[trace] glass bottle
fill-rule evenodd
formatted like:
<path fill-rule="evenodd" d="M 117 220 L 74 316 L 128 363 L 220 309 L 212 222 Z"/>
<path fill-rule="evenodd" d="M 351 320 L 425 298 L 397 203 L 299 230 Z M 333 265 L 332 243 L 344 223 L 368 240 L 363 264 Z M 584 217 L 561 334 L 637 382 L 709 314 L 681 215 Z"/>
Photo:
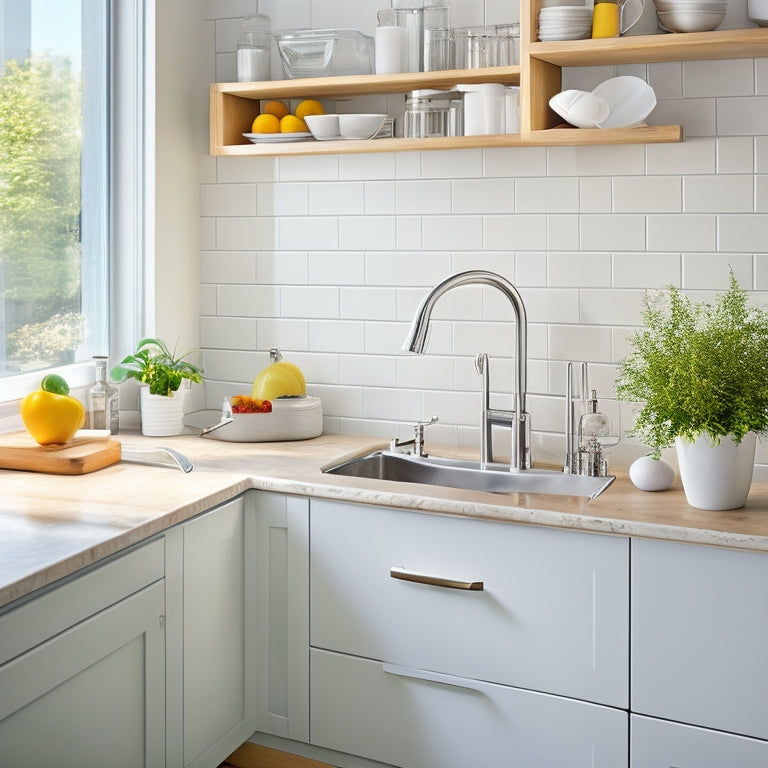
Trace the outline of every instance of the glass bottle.
<path fill-rule="evenodd" d="M 246 82 L 269 81 L 271 77 L 271 22 L 269 17 L 258 12 L 244 17 L 240 36 L 237 45 L 237 73 L 239 82 Z"/>
<path fill-rule="evenodd" d="M 119 412 L 118 389 L 107 380 L 107 356 L 93 356 L 96 368 L 96 376 L 95 383 L 86 393 L 86 406 L 87 428 L 92 429 L 109 429 L 111 434 L 117 434 L 119 429 Z"/>

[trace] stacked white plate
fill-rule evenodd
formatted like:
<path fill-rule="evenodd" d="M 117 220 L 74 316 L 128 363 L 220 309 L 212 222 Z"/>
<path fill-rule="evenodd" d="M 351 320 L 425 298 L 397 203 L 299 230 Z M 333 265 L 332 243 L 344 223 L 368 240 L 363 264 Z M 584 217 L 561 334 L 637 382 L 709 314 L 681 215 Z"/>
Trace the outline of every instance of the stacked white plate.
<path fill-rule="evenodd" d="M 727 8 L 727 0 L 654 0 L 656 7 L 659 26 L 663 30 L 673 32 L 687 32 L 710 31 L 716 29 L 722 22 L 725 17 Z"/>
<path fill-rule="evenodd" d="M 548 6 L 542 8 L 539 15 L 539 41 L 554 41 L 583 39 L 591 37 L 592 15 L 592 9 L 587 7 L 583 4 Z"/>

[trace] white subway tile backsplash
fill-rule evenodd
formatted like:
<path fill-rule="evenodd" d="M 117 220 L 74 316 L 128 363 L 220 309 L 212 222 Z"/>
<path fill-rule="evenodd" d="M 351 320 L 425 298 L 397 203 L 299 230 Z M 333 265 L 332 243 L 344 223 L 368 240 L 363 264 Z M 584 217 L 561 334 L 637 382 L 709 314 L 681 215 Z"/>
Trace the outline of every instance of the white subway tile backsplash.
<path fill-rule="evenodd" d="M 754 139 L 750 135 L 740 137 L 719 137 L 716 142 L 716 169 L 718 174 L 728 174 L 732 173 L 743 174 L 751 174 L 754 170 Z"/>
<path fill-rule="evenodd" d="M 462 216 L 436 216 L 422 217 L 422 247 L 427 251 L 464 250 L 477 250 L 483 247 L 483 216 L 464 215 Z"/>
<path fill-rule="evenodd" d="M 382 387 L 393 387 L 398 386 L 398 368 L 399 360 L 392 357 L 382 356 L 342 354 L 339 358 L 339 383 L 346 385 L 352 385 Z"/>
<path fill-rule="evenodd" d="M 741 95 L 752 95 L 754 91 L 754 59 L 735 59 L 733 60 L 703 61 L 689 61 L 683 62 L 683 97 L 688 98 L 715 97 Z"/>
<path fill-rule="evenodd" d="M 284 318 L 277 319 L 273 318 L 258 318 L 257 323 L 256 337 L 257 343 L 257 349 L 269 349 L 276 346 L 282 350 L 297 350 L 306 351 L 309 347 L 309 321 Z"/>
<path fill-rule="evenodd" d="M 306 372 L 309 392 L 323 398 L 326 432 L 410 437 L 413 422 L 437 413 L 442 421 L 429 429 L 427 440 L 477 449 L 480 381 L 473 364 L 477 352 L 489 352 L 493 403 L 508 408 L 513 390 L 515 322 L 508 300 L 492 287 L 473 287 L 451 292 L 436 304 L 425 355 L 410 355 L 401 348 L 414 313 L 429 288 L 454 272 L 472 269 L 495 271 L 511 280 L 523 294 L 528 314 L 528 388 L 536 451 L 556 457 L 561 455 L 564 360 L 588 360 L 591 382 L 601 398 L 613 398 L 616 363 L 630 351 L 628 336 L 639 326 L 643 295 L 671 283 L 705 299 L 727 286 L 730 266 L 743 286 L 768 293 L 768 58 L 724 61 L 696 61 L 564 69 L 563 87 L 591 88 L 614 75 L 632 74 L 648 80 L 659 101 L 647 122 L 683 125 L 686 139 L 682 143 L 585 146 L 517 147 L 439 151 L 267 157 L 207 157 L 200 160 L 200 333 L 207 379 L 206 404 L 218 410 L 223 396 L 242 386 L 246 392 L 255 373 L 266 365 L 266 349 L 277 345 Z M 260 10 L 272 16 L 274 28 L 333 26 L 348 9 L 340 2 L 262 0 Z M 217 37 L 216 76 L 234 80 L 234 43 L 244 9 L 243 0 L 206 1 Z M 505 0 L 452 0 L 453 25 L 511 21 Z M 326 103 L 338 111 L 400 111 L 402 95 Z M 365 0 L 351 11 L 373 29 L 377 4 Z M 729 6 L 728 28 L 743 26 L 734 15 L 746 12 Z M 508 436 L 496 429 L 498 446 L 508 444 Z M 618 410 L 610 400 L 602 406 L 613 414 Z"/>
<path fill-rule="evenodd" d="M 296 284 L 306 284 L 308 280 L 308 254 L 301 252 L 297 253 L 287 252 L 276 252 L 260 253 L 256 255 L 256 281 L 260 284 L 273 284 L 277 285 Z"/>
<path fill-rule="evenodd" d="M 306 251 L 313 250 L 337 250 L 339 246 L 339 223 L 336 218 L 310 217 L 290 217 L 278 219 L 279 245 L 280 250 Z"/>
<path fill-rule="evenodd" d="M 397 308 L 397 293 L 395 289 L 387 288 L 372 288 L 368 287 L 362 288 L 342 287 L 337 298 L 339 318 L 347 319 L 396 320 Z"/>
<path fill-rule="evenodd" d="M 341 250 L 374 250 L 388 251 L 395 248 L 396 240 L 396 228 L 394 219 L 389 216 L 360 216 L 356 217 L 340 217 L 338 224 L 338 243 Z"/>
<path fill-rule="evenodd" d="M 643 250 L 646 244 L 645 231 L 645 216 L 634 214 L 615 214 L 609 215 L 595 214 L 581 216 L 581 249 L 587 251 L 634 251 Z"/>
<path fill-rule="evenodd" d="M 339 288 L 328 286 L 295 286 L 293 287 L 282 287 L 280 291 L 281 299 L 281 313 L 282 317 L 301 318 L 339 318 Z"/>
<path fill-rule="evenodd" d="M 598 287 L 608 287 L 611 283 L 611 256 L 606 253 L 568 252 L 564 253 L 551 253 L 548 258 L 548 286 L 553 287 L 577 287 L 586 285 Z"/>
<path fill-rule="evenodd" d="M 681 258 L 679 254 L 638 252 L 634 253 L 617 253 L 612 256 L 613 270 L 613 286 L 619 288 L 640 288 L 649 287 L 653 288 L 671 284 L 679 287 L 681 283 Z"/>
<path fill-rule="evenodd" d="M 698 254 L 683 254 L 683 280 L 682 287 L 687 290 L 713 288 L 724 289 L 728 287 L 730 268 L 733 268 L 734 275 L 745 288 L 752 286 L 752 260 L 750 255 L 740 254 L 698 253 Z"/>
<path fill-rule="evenodd" d="M 451 209 L 454 214 L 512 213 L 515 209 L 515 183 L 513 179 L 460 179 L 452 182 L 452 200 Z"/>
<path fill-rule="evenodd" d="M 649 251 L 697 251 L 714 250 L 716 246 L 716 215 L 688 214 L 684 216 L 677 216 L 657 214 L 652 214 L 647 217 L 648 223 L 648 235 L 647 246 Z"/>
<path fill-rule="evenodd" d="M 686 213 L 709 212 L 715 213 L 734 212 L 742 212 L 751 213 L 754 209 L 754 176 L 745 175 L 693 176 L 683 178 L 683 209 Z"/>
<path fill-rule="evenodd" d="M 740 215 L 732 215 L 726 214 L 718 217 L 719 227 L 717 248 L 721 251 L 730 251 L 741 252 L 745 251 L 757 253 L 765 251 L 768 243 L 768 215 L 764 214 Z"/>
<path fill-rule="evenodd" d="M 360 285 L 364 283 L 365 277 L 365 266 L 364 255 L 359 252 L 320 252 L 308 254 L 309 282 L 315 285 Z"/>
<path fill-rule="evenodd" d="M 625 213 L 641 210 L 647 212 L 669 212 L 673 213 L 682 211 L 682 201 L 681 178 L 673 176 L 643 176 L 639 177 L 618 177 L 613 180 L 613 211 Z"/>
<path fill-rule="evenodd" d="M 441 214 L 447 214 L 451 212 L 451 182 L 447 180 L 414 180 L 398 182 L 395 198 L 396 212 L 400 214 L 416 214 L 420 215 Z"/>
<path fill-rule="evenodd" d="M 518 251 L 545 250 L 547 246 L 547 218 L 545 214 L 510 215 L 487 216 L 483 217 L 483 236 L 485 249 L 489 251 Z"/>
<path fill-rule="evenodd" d="M 735 96 L 717 99 L 717 130 L 720 135 L 734 135 L 738 136 L 751 135 L 768 135 L 768 96 L 741 97 Z"/>

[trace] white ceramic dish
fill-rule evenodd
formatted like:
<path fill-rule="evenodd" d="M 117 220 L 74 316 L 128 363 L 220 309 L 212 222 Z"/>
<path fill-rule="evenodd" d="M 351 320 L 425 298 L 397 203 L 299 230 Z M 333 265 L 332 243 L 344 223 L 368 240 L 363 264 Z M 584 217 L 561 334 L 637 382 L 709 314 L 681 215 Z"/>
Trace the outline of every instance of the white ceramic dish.
<path fill-rule="evenodd" d="M 275 143 L 301 141 L 312 137 L 312 132 L 297 132 L 295 133 L 243 133 L 243 136 L 247 138 L 254 143 Z"/>
<path fill-rule="evenodd" d="M 603 99 L 589 92 L 577 90 L 567 90 L 557 94 L 550 99 L 549 104 L 554 111 L 570 124 L 580 128 L 593 128 L 598 127 L 599 123 L 607 118 L 609 114 L 609 107 Z"/>
<path fill-rule="evenodd" d="M 671 11 L 663 11 L 657 10 L 659 25 L 667 31 L 676 32 L 692 32 L 711 31 L 717 28 L 725 18 L 725 12 L 716 12 L 697 10 L 677 10 Z"/>
<path fill-rule="evenodd" d="M 339 126 L 339 118 L 337 114 L 324 114 L 322 115 L 307 115 L 304 119 L 310 131 L 315 138 L 319 140 L 328 140 L 340 137 Z"/>
<path fill-rule="evenodd" d="M 342 138 L 347 139 L 360 139 L 364 140 L 373 138 L 381 129 L 387 116 L 386 114 L 338 114 L 339 122 L 339 132 Z"/>
<path fill-rule="evenodd" d="M 632 76 L 621 76 L 604 81 L 593 90 L 592 94 L 602 99 L 608 105 L 609 111 L 607 117 L 597 121 L 600 128 L 613 128 L 630 127 L 642 124 L 657 104 L 654 89 L 642 79 Z"/>
<path fill-rule="evenodd" d="M 273 410 L 269 413 L 243 414 L 232 414 L 227 399 L 223 404 L 222 419 L 231 418 L 232 421 L 204 434 L 203 437 L 231 442 L 268 442 L 301 440 L 316 437 L 322 434 L 322 406 L 320 398 L 310 396 L 294 398 L 281 398 L 271 401 Z"/>

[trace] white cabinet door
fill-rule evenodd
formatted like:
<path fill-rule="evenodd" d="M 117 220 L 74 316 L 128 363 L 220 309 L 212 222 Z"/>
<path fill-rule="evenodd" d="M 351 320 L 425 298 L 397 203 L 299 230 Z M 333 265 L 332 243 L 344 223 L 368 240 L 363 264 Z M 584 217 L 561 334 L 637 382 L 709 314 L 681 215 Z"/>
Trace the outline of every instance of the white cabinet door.
<path fill-rule="evenodd" d="M 310 508 L 311 646 L 409 666 L 576 698 L 624 708 L 628 707 L 628 644 L 629 548 L 628 539 L 575 532 L 340 503 L 312 499 Z M 482 583 L 482 590 L 455 589 L 393 578 L 392 567 L 453 580 Z"/>
<path fill-rule="evenodd" d="M 639 713 L 768 740 L 768 657 L 765 640 L 768 635 L 768 555 L 659 541 L 632 540 L 632 711 Z"/>
<path fill-rule="evenodd" d="M 165 648 L 162 624 L 164 609 L 164 584 L 160 581 L 83 621 L 0 667 L 0 764 L 15 768 L 40 768 L 44 766 L 61 766 L 65 768 L 136 768 L 141 766 L 160 768 L 165 765 L 164 718 L 164 670 Z"/>
<path fill-rule="evenodd" d="M 630 735 L 631 751 L 630 768 L 765 768 L 768 764 L 768 742 L 722 733 L 691 726 L 632 715 L 630 722 Z"/>
<path fill-rule="evenodd" d="M 313 649 L 310 656 L 311 680 L 311 743 L 405 768 L 627 768 L 628 747 L 628 714 L 623 711 L 554 696 L 386 664 Z"/>
<path fill-rule="evenodd" d="M 309 584 L 308 499 L 254 491 L 256 528 L 255 566 L 256 570 L 256 729 L 269 734 L 305 742 L 309 739 L 309 612 L 308 602 Z"/>
<path fill-rule="evenodd" d="M 246 515 L 244 498 L 238 498 L 182 525 L 183 537 L 183 746 L 185 766 L 215 766 L 247 739 L 254 729 L 255 654 L 254 645 L 253 562 L 253 515 Z"/>

